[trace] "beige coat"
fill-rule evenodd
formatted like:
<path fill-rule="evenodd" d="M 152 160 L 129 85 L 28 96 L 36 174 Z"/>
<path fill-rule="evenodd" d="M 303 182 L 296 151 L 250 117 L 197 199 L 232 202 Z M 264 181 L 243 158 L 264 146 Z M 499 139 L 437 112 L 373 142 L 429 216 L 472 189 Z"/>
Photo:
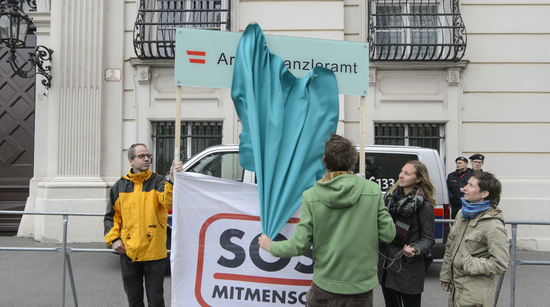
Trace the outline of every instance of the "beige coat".
<path fill-rule="evenodd" d="M 497 206 L 492 208 L 480 214 L 471 220 L 462 218 L 462 211 L 458 212 L 456 220 L 452 227 L 446 243 L 446 249 L 440 276 L 442 282 L 451 284 L 451 294 L 449 300 L 449 306 L 453 307 L 460 306 L 493 306 L 495 292 L 494 275 L 499 275 L 507 271 L 509 260 L 509 247 L 507 231 L 504 226 L 504 219 L 501 211 Z"/>

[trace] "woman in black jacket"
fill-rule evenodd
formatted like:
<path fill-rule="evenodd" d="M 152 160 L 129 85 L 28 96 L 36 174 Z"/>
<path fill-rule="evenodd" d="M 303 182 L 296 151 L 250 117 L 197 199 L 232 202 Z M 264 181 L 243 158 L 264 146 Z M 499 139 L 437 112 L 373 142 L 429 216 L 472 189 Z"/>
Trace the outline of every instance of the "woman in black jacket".
<path fill-rule="evenodd" d="M 392 243 L 380 245 L 378 274 L 385 301 L 387 307 L 412 307 L 421 306 L 421 293 L 423 292 L 426 267 L 425 258 L 431 258 L 430 249 L 434 243 L 434 214 L 435 200 L 433 196 L 434 188 L 430 181 L 426 166 L 417 160 L 407 162 L 403 167 L 399 175 L 399 180 L 385 196 L 385 203 L 395 223 L 397 235 Z"/>

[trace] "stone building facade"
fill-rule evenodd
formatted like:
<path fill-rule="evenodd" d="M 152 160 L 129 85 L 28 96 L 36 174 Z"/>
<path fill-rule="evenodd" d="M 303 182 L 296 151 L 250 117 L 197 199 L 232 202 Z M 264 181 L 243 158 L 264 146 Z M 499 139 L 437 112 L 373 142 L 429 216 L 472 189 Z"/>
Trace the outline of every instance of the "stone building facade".
<path fill-rule="evenodd" d="M 547 51 L 550 47 L 550 3 L 545 0 L 418 0 L 414 1 L 368 0 L 317 0 L 283 1 L 239 0 L 205 1 L 139 0 L 116 1 L 108 0 L 37 0 L 38 10 L 30 14 L 37 27 L 37 41 L 55 50 L 52 61 L 53 83 L 47 93 L 37 81 L 34 173 L 26 206 L 27 211 L 104 212 L 110 187 L 129 168 L 125 152 L 132 143 L 141 142 L 148 144 L 154 155 L 165 160 L 155 160 L 154 171 L 165 172 L 164 163 L 170 160 L 175 105 L 174 60 L 170 56 L 170 23 L 178 19 L 189 27 L 216 28 L 223 31 L 243 31 L 250 22 L 257 22 L 267 34 L 363 42 L 371 43 L 369 92 L 366 105 L 366 144 L 397 142 L 401 144 L 437 147 L 449 172 L 455 170 L 455 157 L 481 153 L 486 156 L 484 170 L 494 172 L 504 184 L 501 205 L 508 220 L 550 221 L 550 197 L 543 192 L 550 183 L 550 176 L 546 170 L 550 160 L 550 142 L 545 141 L 550 131 L 550 55 Z M 228 89 L 183 87 L 181 115 L 185 137 L 182 160 L 208 145 L 238 143 L 239 123 Z M 42 216 L 24 216 L 18 235 L 31 236 L 39 240 L 61 240 L 60 217 Z M 360 144 L 359 97 L 341 95 L 338 132 Z M 69 240 L 75 242 L 102 241 L 102 221 L 96 217 L 72 217 L 69 226 Z M 522 226 L 518 234 L 520 247 L 550 251 L 550 236 L 538 226 Z M 440 55 L 442 49 L 451 55 Z M 158 12 L 146 15 L 147 10 Z"/>

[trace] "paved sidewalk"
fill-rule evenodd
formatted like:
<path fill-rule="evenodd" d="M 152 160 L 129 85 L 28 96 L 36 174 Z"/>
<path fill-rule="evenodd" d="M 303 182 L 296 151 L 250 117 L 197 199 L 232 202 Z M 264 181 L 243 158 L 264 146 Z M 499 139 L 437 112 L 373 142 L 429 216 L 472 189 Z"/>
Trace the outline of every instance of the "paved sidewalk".
<path fill-rule="evenodd" d="M 0 251 L 0 303 L 0 307 L 61 306 L 62 260 L 60 252 L 26 251 Z M 76 292 L 79 306 L 85 307 L 106 306 L 127 306 L 120 270 L 119 257 L 111 253 L 87 252 L 73 252 L 70 257 L 74 275 Z M 61 247 L 61 244 L 42 244 L 29 238 L 21 238 L 4 236 L 0 236 L 0 247 Z M 74 306 L 71 285 L 67 269 L 65 306 Z M 68 244 L 72 248 L 106 249 L 105 243 Z M 167 276 L 164 283 L 166 305 L 170 307 L 171 285 L 171 278 Z"/>
<path fill-rule="evenodd" d="M 61 273 L 62 268 L 61 253 L 57 252 L 15 251 L 0 251 L 0 307 L 61 306 Z M 72 252 L 71 257 L 79 306 L 87 307 L 108 306 L 127 306 L 121 278 L 118 257 L 110 253 L 84 252 Z M 550 266 L 530 266 L 518 266 L 516 273 L 516 306 L 549 306 L 550 296 L 548 285 Z M 448 294 L 442 291 L 438 278 L 440 268 L 440 264 L 433 264 L 429 269 L 422 300 L 424 307 L 437 307 L 446 306 Z M 60 244 L 42 244 L 29 238 L 19 238 L 9 234 L 0 234 L 0 247 L 60 247 Z M 518 259 L 527 260 L 550 261 L 550 252 L 526 252 L 518 251 Z M 510 274 L 506 273 L 498 306 L 510 306 Z M 104 249 L 105 243 L 87 243 L 85 244 L 68 244 L 72 248 L 81 248 Z M 165 298 L 167 306 L 171 306 L 171 279 L 168 275 L 165 279 Z M 70 282 L 67 275 L 65 306 L 74 306 Z M 383 297 L 378 286 L 374 295 L 375 306 L 383 306 Z"/>

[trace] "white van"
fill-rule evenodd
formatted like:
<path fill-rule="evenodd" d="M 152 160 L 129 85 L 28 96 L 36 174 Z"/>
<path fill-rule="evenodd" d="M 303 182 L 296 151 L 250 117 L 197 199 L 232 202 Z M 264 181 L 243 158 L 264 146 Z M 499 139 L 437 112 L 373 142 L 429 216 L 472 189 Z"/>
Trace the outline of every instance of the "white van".
<path fill-rule="evenodd" d="M 373 145 L 365 147 L 365 178 L 377 182 L 383 192 L 389 190 L 396 181 L 403 165 L 409 160 L 419 160 L 427 166 L 430 178 L 435 188 L 435 198 L 437 205 L 434 210 L 436 219 L 450 219 L 449 200 L 444 169 L 437 151 L 433 149 L 418 147 Z M 194 172 L 247 183 L 256 183 L 255 173 L 243 169 L 239 162 L 239 145 L 219 145 L 210 147 L 199 153 L 186 162 L 183 167 L 185 172 Z M 433 258 L 443 258 L 444 252 L 444 245 L 449 229 L 449 224 L 435 223 L 435 235 L 436 243 L 432 249 Z M 354 173 L 359 173 L 359 167 L 358 162 L 353 169 Z M 360 147 L 356 146 L 358 152 Z"/>

